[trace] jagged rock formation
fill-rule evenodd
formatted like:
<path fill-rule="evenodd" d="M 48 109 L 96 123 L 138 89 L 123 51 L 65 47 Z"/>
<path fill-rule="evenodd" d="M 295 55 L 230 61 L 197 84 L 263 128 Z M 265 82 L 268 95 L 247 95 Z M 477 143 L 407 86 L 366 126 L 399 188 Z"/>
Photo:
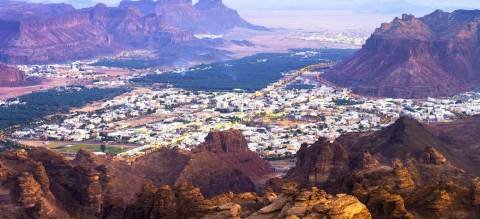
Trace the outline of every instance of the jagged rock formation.
<path fill-rule="evenodd" d="M 360 202 L 355 197 L 343 194 L 338 194 L 335 196 L 328 195 L 325 191 L 319 190 L 315 187 L 310 190 L 298 190 L 296 183 L 285 183 L 282 188 L 283 192 L 279 195 L 269 193 L 267 199 L 269 204 L 248 217 L 252 219 L 261 218 L 326 218 L 339 219 L 346 218 L 367 219 L 371 218 L 370 212 L 368 210 L 365 205 Z M 273 194 L 274 198 L 270 198 Z"/>
<path fill-rule="evenodd" d="M 188 215 L 198 211 L 199 216 L 205 213 L 203 207 L 196 204 L 204 201 L 208 197 L 230 192 L 242 193 L 255 191 L 253 180 L 243 173 L 249 172 L 242 168 L 254 165 L 247 162 L 261 161 L 261 159 L 250 159 L 247 145 L 237 144 L 239 139 L 244 139 L 243 135 L 237 131 L 231 130 L 224 133 L 216 132 L 209 136 L 222 136 L 223 147 L 231 149 L 220 154 L 202 150 L 191 152 L 174 149 L 164 149 L 153 152 L 135 161 L 130 165 L 125 162 L 97 156 L 85 150 L 80 150 L 74 160 L 68 160 L 64 157 L 47 149 L 39 148 L 34 148 L 26 150 L 7 151 L 0 154 L 0 218 L 100 218 L 137 217 L 144 218 L 144 214 L 168 215 L 172 212 Z M 245 161 L 244 166 L 233 166 L 234 162 L 226 162 L 222 156 L 234 152 L 237 159 Z M 144 210 L 150 206 L 162 208 L 154 211 Z M 165 184 L 177 188 L 174 192 Z M 168 201 L 172 199 L 179 199 L 174 203 Z M 154 203 L 146 206 L 141 203 Z M 241 157 L 247 154 L 247 160 Z"/>
<path fill-rule="evenodd" d="M 156 187 L 152 185 L 146 185 L 138 197 L 138 201 L 131 206 L 127 207 L 125 211 L 115 211 L 112 209 L 108 210 L 109 214 L 105 215 L 105 218 L 210 218 L 226 219 L 228 218 L 247 218 L 252 219 L 275 218 L 297 218 L 304 217 L 342 219 L 370 219 L 371 215 L 365 205 L 358 201 L 355 197 L 343 194 L 333 196 L 315 188 L 308 190 L 300 190 L 297 188 L 288 188 L 278 194 L 271 192 L 264 196 L 259 196 L 255 193 L 242 193 L 238 194 L 230 193 L 226 193 L 209 199 L 204 197 L 199 190 L 199 189 L 187 184 L 182 184 L 174 187 L 166 186 Z"/>
<path fill-rule="evenodd" d="M 350 88 L 355 92 L 366 95 L 375 96 L 411 98 L 418 98 L 444 96 L 448 96 L 469 90 L 480 84 L 480 66 L 478 65 L 480 58 L 478 36 L 480 11 L 457 10 L 451 13 L 437 11 L 420 19 L 410 15 L 405 15 L 389 23 L 384 24 L 373 33 L 361 50 L 348 60 L 336 66 L 334 70 L 324 75 L 326 79 L 339 85 Z"/>
<path fill-rule="evenodd" d="M 0 2 L 0 61 L 13 64 L 26 63 L 41 63 L 62 62 L 75 59 L 83 59 L 130 49 L 148 49 L 165 53 L 177 49 L 182 46 L 205 46 L 193 36 L 197 33 L 223 33 L 235 27 L 241 27 L 255 29 L 263 29 L 250 24 L 241 18 L 237 12 L 225 6 L 221 1 L 201 0 L 194 6 L 191 0 L 152 1 L 147 0 L 139 1 L 123 1 L 119 7 L 108 7 L 103 4 L 99 4 L 94 7 L 77 10 L 66 4 L 37 4 L 21 2 L 7 1 Z"/>
<path fill-rule="evenodd" d="M 349 193 L 355 195 L 362 202 L 366 204 L 374 218 L 475 218 L 476 212 L 475 203 L 476 185 L 472 179 L 479 174 L 476 162 L 462 150 L 478 142 L 474 141 L 465 145 L 453 145 L 446 142 L 437 137 L 435 131 L 410 118 L 402 117 L 394 124 L 380 131 L 369 133 L 355 133 L 344 135 L 332 143 L 322 138 L 311 146 L 304 145 L 297 154 L 298 158 L 296 167 L 287 174 L 287 179 L 297 181 L 306 187 L 317 186 L 331 193 Z M 442 129 L 440 124 L 436 129 Z"/>
<path fill-rule="evenodd" d="M 249 149 L 246 139 L 240 131 L 231 129 L 233 130 L 222 132 L 212 132 L 206 137 L 205 142 L 199 145 L 196 150 L 198 152 L 206 151 L 214 153 L 224 161 L 242 170 L 242 173 L 254 180 L 256 180 L 267 174 L 271 173 L 271 168 L 269 164 Z"/>
<path fill-rule="evenodd" d="M 0 63 L 0 86 L 14 86 L 23 84 L 26 82 L 24 73 L 18 70 L 17 68 L 13 67 Z"/>

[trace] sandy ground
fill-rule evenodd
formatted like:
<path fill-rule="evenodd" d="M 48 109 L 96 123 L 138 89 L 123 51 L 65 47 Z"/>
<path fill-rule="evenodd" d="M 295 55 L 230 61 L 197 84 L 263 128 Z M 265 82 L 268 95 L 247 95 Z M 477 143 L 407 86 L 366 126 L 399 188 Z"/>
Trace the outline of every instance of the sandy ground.
<path fill-rule="evenodd" d="M 75 80 L 70 80 L 61 78 L 59 79 L 54 79 L 42 80 L 41 84 L 29 86 L 19 87 L 0 87 L 0 100 L 5 100 L 16 97 L 32 93 L 38 91 L 43 90 L 47 90 L 55 87 L 64 86 L 77 83 L 79 82 Z"/>

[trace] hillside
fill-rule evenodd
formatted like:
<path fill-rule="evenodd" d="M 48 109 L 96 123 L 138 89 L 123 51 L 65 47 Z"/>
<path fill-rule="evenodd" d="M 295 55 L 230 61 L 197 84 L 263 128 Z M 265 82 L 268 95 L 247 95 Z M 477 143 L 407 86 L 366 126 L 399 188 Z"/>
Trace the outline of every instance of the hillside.
<path fill-rule="evenodd" d="M 474 218 L 478 213 L 478 203 L 472 195 L 478 195 L 479 190 L 476 177 L 480 175 L 478 161 L 473 158 L 478 157 L 477 141 L 471 141 L 457 146 L 454 141 L 447 142 L 443 139 L 452 139 L 448 135 L 456 133 L 446 131 L 437 136 L 430 127 L 425 126 L 410 118 L 402 117 L 394 124 L 380 131 L 369 133 L 355 133 L 344 135 L 332 143 L 322 139 L 310 146 L 304 145 L 299 152 L 296 167 L 289 172 L 286 179 L 297 181 L 306 186 L 317 186 L 333 193 L 349 193 L 353 194 L 366 204 L 374 218 Z M 463 134 L 469 139 L 476 138 L 477 134 L 472 132 Z M 441 124 L 436 129 L 444 130 L 445 126 L 451 126 Z M 462 123 L 457 123 L 457 128 L 462 127 Z"/>
<path fill-rule="evenodd" d="M 438 11 L 421 18 L 417 18 L 411 15 L 403 15 L 402 18 L 397 18 L 390 23 L 385 23 L 373 33 L 361 50 L 356 53 L 353 57 L 341 63 L 330 72 L 324 75 L 324 78 L 338 85 L 350 88 L 357 93 L 372 96 L 407 98 L 418 98 L 448 96 L 471 90 L 480 84 L 480 68 L 478 64 L 480 59 L 479 44 L 479 23 L 480 11 L 472 10 L 458 10 L 451 13 Z"/>

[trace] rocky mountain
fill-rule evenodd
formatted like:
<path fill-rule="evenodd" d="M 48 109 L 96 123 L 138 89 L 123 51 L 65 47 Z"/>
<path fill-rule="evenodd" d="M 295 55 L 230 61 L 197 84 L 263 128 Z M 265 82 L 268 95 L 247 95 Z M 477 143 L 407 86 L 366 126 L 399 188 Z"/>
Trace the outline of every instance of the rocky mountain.
<path fill-rule="evenodd" d="M 235 167 L 239 168 L 243 174 L 249 177 L 253 180 L 257 180 L 271 172 L 271 168 L 269 164 L 258 156 L 255 152 L 250 151 L 246 139 L 240 131 L 236 130 L 230 130 L 223 132 L 211 132 L 206 138 L 204 143 L 199 145 L 196 150 L 197 153 L 208 152 L 216 154 L 219 158 Z"/>
<path fill-rule="evenodd" d="M 375 96 L 410 98 L 416 98 L 448 96 L 473 89 L 480 85 L 480 69 L 479 62 L 480 58 L 479 31 L 479 23 L 480 11 L 474 10 L 458 10 L 451 13 L 438 11 L 421 18 L 417 18 L 411 15 L 403 15 L 402 18 L 397 18 L 390 23 L 385 23 L 373 33 L 361 50 L 356 53 L 353 57 L 341 63 L 330 72 L 324 75 L 324 78 L 341 86 L 347 87 L 360 94 Z"/>
<path fill-rule="evenodd" d="M 199 197 L 210 197 L 229 192 L 255 192 L 254 182 L 245 173 L 249 171 L 243 168 L 250 166 L 269 167 L 267 163 L 259 158 L 254 159 L 247 153 L 248 147 L 237 143 L 244 143 L 244 137 L 238 131 L 230 131 L 225 133 L 217 132 L 211 136 L 217 135 L 230 137 L 234 140 L 224 140 L 223 146 L 232 150 L 223 152 L 221 157 L 215 152 L 201 149 L 191 152 L 174 149 L 164 149 L 156 151 L 142 157 L 130 164 L 109 158 L 99 157 L 86 151 L 81 150 L 72 161 L 47 149 L 33 148 L 25 150 L 7 151 L 0 154 L 0 217 L 15 218 L 71 218 L 96 218 L 116 213 L 104 208 L 120 208 L 127 213 L 137 214 L 130 211 L 129 207 L 142 199 L 137 196 L 146 188 L 168 185 L 177 188 L 182 188 L 189 184 L 192 191 L 186 192 L 196 192 Z M 235 159 L 243 162 L 242 166 L 234 166 L 235 161 L 225 162 L 228 153 L 235 153 Z M 269 168 L 264 174 L 271 173 Z"/>
<path fill-rule="evenodd" d="M 352 194 L 365 203 L 374 218 L 477 218 L 478 212 L 478 204 L 475 200 L 478 192 L 478 177 L 480 173 L 478 169 L 478 134 L 468 132 L 462 135 L 473 141 L 463 141 L 459 146 L 454 140 L 446 141 L 444 139 L 455 139 L 450 134 L 456 135 L 450 128 L 445 128 L 446 124 L 436 125 L 435 128 L 425 126 L 410 118 L 402 117 L 394 124 L 380 131 L 369 133 L 357 133 L 344 135 L 333 143 L 323 139 L 310 146 L 304 145 L 299 152 L 296 167 L 289 172 L 286 179 L 297 181 L 306 186 L 316 186 L 332 193 L 345 193 Z"/>
<path fill-rule="evenodd" d="M 24 73 L 18 70 L 17 68 L 13 67 L 3 64 L 0 63 L 0 86 L 14 86 L 24 84 L 26 83 L 26 79 Z"/>
<path fill-rule="evenodd" d="M 64 4 L 39 4 L 10 1 L 0 1 L 0 61 L 14 64 L 27 63 L 47 63 L 89 58 L 131 49 L 148 49 L 164 54 L 170 51 L 176 51 L 180 48 L 207 47 L 207 45 L 194 37 L 196 33 L 208 34 L 220 34 L 236 27 L 256 29 L 262 28 L 250 24 L 241 18 L 236 11 L 228 8 L 221 1 L 201 0 L 194 6 L 191 0 L 143 0 L 139 1 L 124 1 L 117 7 L 108 7 L 103 4 L 99 4 L 94 7 L 77 10 L 70 5 Z"/>
<path fill-rule="evenodd" d="M 201 190 L 188 183 L 180 183 L 176 185 L 155 185 L 154 183 L 142 180 L 142 176 L 129 173 L 130 166 L 113 161 L 104 162 L 99 158 L 83 151 L 71 162 L 61 156 L 44 149 L 33 149 L 28 151 L 4 152 L 0 157 L 0 204 L 0 217 L 5 218 L 225 218 L 253 218 L 251 219 L 298 217 L 306 216 L 342 219 L 370 219 L 371 215 L 366 207 L 355 197 L 343 194 L 333 196 L 315 188 L 310 190 L 300 189 L 296 183 L 287 183 L 282 185 L 282 191 L 277 193 L 269 189 L 262 196 L 252 192 L 235 193 L 229 192 L 208 198 L 203 195 Z"/>

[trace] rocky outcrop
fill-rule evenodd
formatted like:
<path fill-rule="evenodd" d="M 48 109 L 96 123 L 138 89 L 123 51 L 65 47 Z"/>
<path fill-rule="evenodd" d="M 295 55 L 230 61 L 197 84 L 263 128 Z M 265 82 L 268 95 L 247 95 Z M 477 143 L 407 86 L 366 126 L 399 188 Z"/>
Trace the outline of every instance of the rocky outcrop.
<path fill-rule="evenodd" d="M 242 171 L 243 174 L 254 180 L 258 179 L 272 172 L 269 164 L 258 156 L 255 152 L 250 151 L 246 140 L 241 131 L 231 129 L 223 132 L 216 131 L 212 132 L 205 138 L 205 142 L 197 146 L 194 150 L 196 153 L 207 152 L 215 153 L 219 158 Z"/>
<path fill-rule="evenodd" d="M 26 83 L 25 78 L 26 80 L 24 73 L 18 70 L 17 68 L 13 67 L 0 63 L 0 86 L 16 86 L 21 85 Z"/>
<path fill-rule="evenodd" d="M 451 13 L 437 11 L 420 19 L 410 15 L 403 15 L 402 18 L 397 18 L 390 23 L 384 24 L 373 33 L 361 50 L 351 58 L 335 67 L 333 71 L 325 74 L 324 78 L 341 86 L 351 88 L 354 92 L 366 95 L 377 96 L 407 98 L 418 98 L 448 96 L 473 89 L 480 84 L 480 67 L 477 63 L 480 58 L 477 48 L 478 48 L 479 11 L 458 10 Z"/>
<path fill-rule="evenodd" d="M 353 133 L 342 136 L 332 143 L 324 139 L 320 139 L 310 146 L 304 145 L 297 154 L 297 165 L 287 174 L 286 179 L 300 182 L 303 187 L 315 186 L 324 189 L 330 193 L 346 193 L 355 195 L 362 202 L 366 204 L 374 218 L 468 218 L 476 212 L 474 200 L 475 186 L 471 186 L 472 178 L 476 173 L 474 169 L 475 164 L 459 149 L 466 146 L 453 146 L 436 137 L 429 128 L 410 118 L 403 117 L 390 126 L 376 132 L 366 133 Z"/>
<path fill-rule="evenodd" d="M 34 178 L 31 174 L 27 172 L 23 172 L 17 179 L 18 193 L 18 201 L 25 210 L 26 215 L 32 218 L 37 218 L 46 217 L 48 212 L 46 210 L 44 194 L 43 194 L 41 186 Z"/>
<path fill-rule="evenodd" d="M 261 218 L 336 218 L 334 219 L 349 218 L 366 219 L 371 217 L 370 213 L 364 204 L 362 204 L 356 197 L 343 194 L 339 194 L 335 196 L 328 195 L 325 191 L 320 190 L 315 187 L 310 190 L 296 190 L 291 188 L 279 195 L 275 198 L 270 200 L 268 205 L 262 208 L 248 217 L 252 219 Z"/>
<path fill-rule="evenodd" d="M 272 218 L 323 217 L 343 219 L 355 219 L 372 218 L 366 206 L 353 196 L 341 194 L 334 196 L 316 188 L 308 190 L 299 188 L 297 183 L 292 182 L 279 184 L 281 190 L 275 193 L 271 188 L 267 188 L 264 195 L 260 196 L 253 192 L 226 192 L 205 196 L 205 190 L 191 185 L 202 181 L 197 179 L 177 180 L 170 185 L 159 183 L 159 179 L 168 178 L 170 174 L 183 176 L 187 171 L 193 171 L 189 165 L 199 165 L 198 163 L 190 164 L 191 160 L 200 159 L 186 152 L 162 153 L 162 155 L 170 155 L 180 153 L 177 158 L 186 160 L 170 165 L 164 162 L 159 165 L 148 163 L 155 168 L 172 168 L 163 175 L 150 175 L 156 173 L 135 162 L 129 166 L 120 161 L 98 157 L 86 151 L 80 151 L 74 160 L 68 160 L 46 149 L 34 148 L 18 152 L 8 151 L 0 154 L 1 174 L 8 172 L 8 176 L 0 185 L 0 217 L 5 218 L 200 218 Z M 236 180 L 234 175 L 219 179 L 226 184 L 221 184 L 216 177 L 222 176 L 225 172 L 223 165 L 215 160 L 215 152 L 197 152 L 213 155 L 206 160 L 212 162 L 217 169 L 211 171 L 220 172 L 215 175 L 204 169 L 195 169 L 195 178 L 210 179 L 211 186 L 229 189 L 233 191 L 238 188 L 236 183 L 249 183 Z M 179 174 L 172 167 L 183 169 Z M 151 162 L 153 157 L 147 157 L 146 162 Z M 161 159 L 171 159 L 167 156 L 162 156 Z M 185 167 L 176 166 L 184 162 Z M 205 184 L 199 184 L 208 190 Z M 242 172 L 236 172 L 240 177 Z"/>
<path fill-rule="evenodd" d="M 134 168 L 139 172 L 145 173 L 147 178 L 157 184 L 161 184 L 178 185 L 187 182 L 201 189 L 204 195 L 209 196 L 220 194 L 230 191 L 237 192 L 255 191 L 254 181 L 259 179 L 270 173 L 271 169 L 268 163 L 260 158 L 257 154 L 249 150 L 244 136 L 240 131 L 232 130 L 222 132 L 214 131 L 207 136 L 204 143 L 200 144 L 190 152 L 178 150 L 160 150 L 148 155 L 147 155 L 133 164 Z M 152 166 L 151 163 L 157 163 L 157 166 Z"/>
<path fill-rule="evenodd" d="M 448 160 L 437 150 L 433 147 L 427 147 L 423 156 L 423 160 L 425 164 L 440 165 L 447 164 L 448 162 Z"/>
<path fill-rule="evenodd" d="M 400 192 L 405 191 L 410 191 L 414 189 L 415 185 L 415 184 L 408 170 L 403 164 L 400 160 L 396 160 L 393 165 L 395 178 L 396 178 L 396 186 L 397 188 Z"/>
<path fill-rule="evenodd" d="M 8 175 L 8 173 L 6 168 L 0 161 L 0 184 L 6 180 Z"/>

